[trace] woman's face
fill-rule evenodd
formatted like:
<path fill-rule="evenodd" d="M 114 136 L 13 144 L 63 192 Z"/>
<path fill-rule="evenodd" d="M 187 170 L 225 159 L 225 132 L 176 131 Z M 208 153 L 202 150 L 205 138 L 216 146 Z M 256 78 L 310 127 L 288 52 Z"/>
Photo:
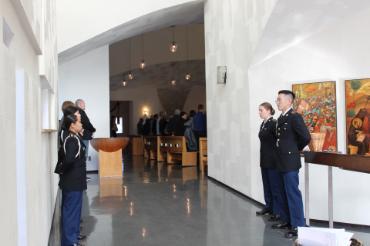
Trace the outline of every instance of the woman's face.
<path fill-rule="evenodd" d="M 271 115 L 270 111 L 265 108 L 266 107 L 260 106 L 259 107 L 259 114 L 260 118 L 264 120 L 270 117 Z"/>
<path fill-rule="evenodd" d="M 73 114 L 77 117 L 77 121 L 81 122 L 81 113 L 80 115 L 79 111 L 77 111 Z"/>
<path fill-rule="evenodd" d="M 70 127 L 70 130 L 75 133 L 80 133 L 82 130 L 82 125 L 81 121 L 76 121 L 76 123 L 72 123 Z"/>

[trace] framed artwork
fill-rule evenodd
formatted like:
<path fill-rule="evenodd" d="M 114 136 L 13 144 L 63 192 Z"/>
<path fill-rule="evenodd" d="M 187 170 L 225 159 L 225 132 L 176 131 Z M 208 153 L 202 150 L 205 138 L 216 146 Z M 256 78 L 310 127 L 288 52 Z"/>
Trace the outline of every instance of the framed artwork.
<path fill-rule="evenodd" d="M 292 84 L 292 91 L 296 94 L 296 99 L 294 105 L 294 109 L 301 114 L 311 134 L 312 139 L 310 147 L 312 151 L 324 151 L 337 152 L 337 121 L 336 98 L 336 92 L 335 81 L 327 81 L 325 82 L 320 82 L 297 84 Z"/>
<path fill-rule="evenodd" d="M 370 156 L 369 141 L 370 143 L 370 79 L 355 79 L 353 80 L 346 80 L 345 83 L 346 112 L 346 129 L 347 149 L 347 153 L 350 154 L 365 155 Z"/>

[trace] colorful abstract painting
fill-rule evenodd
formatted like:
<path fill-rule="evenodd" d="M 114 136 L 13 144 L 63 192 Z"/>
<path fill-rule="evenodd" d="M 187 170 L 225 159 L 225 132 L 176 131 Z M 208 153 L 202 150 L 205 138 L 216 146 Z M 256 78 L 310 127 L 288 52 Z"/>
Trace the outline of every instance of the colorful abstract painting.
<path fill-rule="evenodd" d="M 370 139 L 370 79 L 357 79 L 353 80 L 346 80 L 345 83 L 346 109 L 346 121 L 347 153 L 349 154 L 366 155 L 370 155 L 369 143 Z"/>
<path fill-rule="evenodd" d="M 329 81 L 327 82 L 321 82 L 298 84 L 292 84 L 292 91 L 296 94 L 296 98 L 294 108 L 297 112 L 301 114 L 311 134 L 313 140 L 318 148 L 314 151 L 328 151 L 333 152 L 337 151 L 337 126 L 336 103 L 336 96 L 335 81 Z"/>

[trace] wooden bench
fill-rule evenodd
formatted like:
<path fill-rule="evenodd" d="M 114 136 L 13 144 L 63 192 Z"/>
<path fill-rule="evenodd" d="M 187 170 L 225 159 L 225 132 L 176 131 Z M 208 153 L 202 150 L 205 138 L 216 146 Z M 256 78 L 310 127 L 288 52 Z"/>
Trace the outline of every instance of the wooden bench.
<path fill-rule="evenodd" d="M 157 150 L 158 146 L 157 141 L 157 136 L 144 136 L 144 158 L 150 160 L 157 160 Z"/>
<path fill-rule="evenodd" d="M 176 162 L 180 162 L 184 166 L 195 166 L 197 163 L 197 152 L 188 152 L 187 150 L 185 137 L 181 136 L 162 136 L 158 137 L 159 148 L 157 161 L 165 161 L 165 159 L 169 165 Z"/>
<path fill-rule="evenodd" d="M 202 138 L 204 137 L 200 138 L 199 139 L 199 155 L 200 169 L 203 174 L 204 172 L 204 166 L 207 165 L 208 160 L 207 149 L 207 138 Z"/>
<path fill-rule="evenodd" d="M 144 144 L 143 137 L 141 136 L 130 136 L 130 142 L 132 147 L 131 151 L 133 156 L 142 156 L 144 153 Z"/>

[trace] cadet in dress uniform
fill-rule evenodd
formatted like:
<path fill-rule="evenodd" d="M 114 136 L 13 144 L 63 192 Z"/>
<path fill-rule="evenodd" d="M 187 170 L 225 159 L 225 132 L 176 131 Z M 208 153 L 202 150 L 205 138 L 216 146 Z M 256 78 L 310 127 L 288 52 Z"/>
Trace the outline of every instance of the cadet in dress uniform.
<path fill-rule="evenodd" d="M 310 134 L 300 114 L 297 113 L 291 108 L 295 97 L 294 93 L 288 90 L 283 90 L 278 93 L 277 103 L 278 109 L 283 112 L 277 121 L 276 132 L 277 141 L 276 143 L 279 160 L 277 166 L 284 189 L 281 190 L 280 196 L 283 200 L 281 214 L 280 214 L 282 223 L 271 226 L 276 229 L 290 229 L 285 235 L 288 239 L 297 236 L 297 227 L 305 226 L 302 196 L 298 186 L 299 186 L 299 170 L 301 167 L 300 152 L 304 147 L 308 145 L 311 139 Z"/>
<path fill-rule="evenodd" d="M 260 162 L 263 185 L 264 192 L 265 206 L 262 210 L 255 213 L 258 215 L 273 214 L 270 220 L 274 221 L 278 219 L 280 213 L 280 209 L 278 197 L 281 188 L 280 185 L 279 173 L 276 169 L 277 156 L 276 149 L 276 120 L 273 119 L 272 115 L 274 115 L 275 111 L 270 103 L 264 101 L 259 107 L 259 114 L 263 121 L 261 125 L 260 130 L 258 135 L 261 143 L 260 150 Z"/>
<path fill-rule="evenodd" d="M 82 130 L 82 125 L 77 116 L 73 114 L 64 116 L 64 125 L 68 132 L 67 136 L 64 140 L 63 145 L 65 156 L 63 163 L 63 171 L 60 177 L 59 186 L 62 191 L 62 231 L 61 246 L 70 246 L 79 245 L 80 224 L 83 192 L 87 188 L 86 181 L 86 170 L 85 147 L 79 134 Z"/>

